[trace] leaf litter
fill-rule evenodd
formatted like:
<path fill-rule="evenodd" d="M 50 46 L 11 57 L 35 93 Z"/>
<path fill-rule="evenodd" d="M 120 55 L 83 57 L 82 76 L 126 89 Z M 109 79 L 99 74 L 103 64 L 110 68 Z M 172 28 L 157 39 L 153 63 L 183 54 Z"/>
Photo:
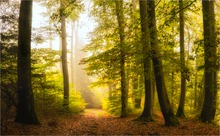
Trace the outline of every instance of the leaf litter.
<path fill-rule="evenodd" d="M 45 116 L 40 117 L 41 125 L 35 126 L 37 125 L 23 125 L 15 123 L 11 120 L 1 126 L 1 135 L 220 135 L 220 130 L 219 126 L 212 125 L 207 123 L 203 123 L 197 120 L 193 119 L 180 119 L 181 125 L 172 127 L 168 127 L 163 125 L 164 121 L 161 115 L 155 116 L 155 122 L 145 122 L 145 123 L 137 121 L 132 121 L 138 116 L 129 116 L 125 118 L 121 118 L 109 115 L 105 111 L 97 109 L 87 109 L 84 113 L 77 115 L 69 115 L 65 116 L 55 115 L 56 114 L 45 117 Z"/>

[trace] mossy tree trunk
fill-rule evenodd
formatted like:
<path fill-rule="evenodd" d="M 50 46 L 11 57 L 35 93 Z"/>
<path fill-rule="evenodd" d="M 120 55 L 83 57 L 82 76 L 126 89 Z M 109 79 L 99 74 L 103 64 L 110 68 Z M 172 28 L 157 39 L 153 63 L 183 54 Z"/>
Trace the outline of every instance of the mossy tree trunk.
<path fill-rule="evenodd" d="M 205 80 L 204 85 L 205 93 L 205 97 L 200 117 L 200 120 L 204 122 L 213 122 L 215 116 L 216 110 L 217 82 L 217 63 L 216 65 L 217 60 L 216 41 L 215 22 L 214 4 L 214 0 L 203 0 L 202 3 L 203 19 L 204 39 L 204 50 L 205 70 L 204 72 L 205 76 Z"/>

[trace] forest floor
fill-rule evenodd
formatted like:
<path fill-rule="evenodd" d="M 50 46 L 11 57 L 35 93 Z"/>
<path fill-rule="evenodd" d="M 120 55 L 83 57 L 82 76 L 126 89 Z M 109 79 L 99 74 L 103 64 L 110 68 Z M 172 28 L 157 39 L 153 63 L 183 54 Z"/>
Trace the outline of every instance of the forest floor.
<path fill-rule="evenodd" d="M 13 122 L 13 120 L 7 122 L 7 126 L 1 126 L 1 135 L 220 135 L 220 128 L 211 124 L 203 123 L 193 119 L 180 119 L 181 125 L 173 127 L 167 127 L 163 126 L 164 122 L 161 113 L 157 113 L 157 115 L 155 118 L 156 122 L 147 122 L 149 123 L 144 122 L 132 121 L 138 116 L 129 116 L 125 118 L 121 118 L 109 115 L 105 111 L 97 109 L 86 109 L 82 114 L 74 115 L 59 115 L 61 116 L 55 115 L 51 115 L 39 117 L 41 121 L 41 125 L 24 125 L 18 124 Z"/>

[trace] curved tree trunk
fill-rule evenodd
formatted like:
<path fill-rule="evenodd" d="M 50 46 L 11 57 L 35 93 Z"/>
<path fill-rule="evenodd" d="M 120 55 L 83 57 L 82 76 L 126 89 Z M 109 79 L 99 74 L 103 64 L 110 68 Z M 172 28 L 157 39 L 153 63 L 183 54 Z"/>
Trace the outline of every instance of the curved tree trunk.
<path fill-rule="evenodd" d="M 33 2 L 32 0 L 26 1 L 22 0 L 20 5 L 19 26 L 18 47 L 18 104 L 16 117 L 15 122 L 23 124 L 40 124 L 37 118 L 34 107 L 34 100 L 31 81 L 31 39 L 32 19 L 32 6 Z"/>
<path fill-rule="evenodd" d="M 151 28 L 150 35 L 151 39 L 152 55 L 153 64 L 154 72 L 156 83 L 157 92 L 159 101 L 163 116 L 165 120 L 165 125 L 167 126 L 171 126 L 178 125 L 179 123 L 178 119 L 175 116 L 172 108 L 168 97 L 164 79 L 162 64 L 162 62 L 160 58 L 160 52 L 158 44 L 158 39 L 157 34 L 156 23 L 155 8 L 155 4 L 154 0 L 150 0 L 152 1 L 148 1 L 149 13 L 149 27 Z"/>

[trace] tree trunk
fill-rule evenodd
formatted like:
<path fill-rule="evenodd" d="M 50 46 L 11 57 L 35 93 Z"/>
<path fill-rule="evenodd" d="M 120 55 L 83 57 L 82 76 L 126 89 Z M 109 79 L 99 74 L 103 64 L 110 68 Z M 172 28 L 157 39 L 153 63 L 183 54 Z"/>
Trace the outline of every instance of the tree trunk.
<path fill-rule="evenodd" d="M 217 77 L 216 66 L 217 68 L 216 59 L 217 61 L 216 46 L 217 48 L 216 41 L 215 22 L 214 4 L 214 0 L 204 0 L 202 1 L 203 19 L 204 39 L 204 50 L 205 70 L 205 81 L 204 85 L 205 93 L 205 97 L 200 118 L 201 121 L 206 122 L 211 122 L 213 121 L 215 116 L 216 109 L 217 81 Z"/>
<path fill-rule="evenodd" d="M 152 79 L 151 63 L 150 54 L 150 38 L 148 22 L 147 14 L 148 16 L 147 5 L 147 1 L 140 0 L 139 2 L 140 8 L 141 26 L 142 35 L 141 39 L 143 55 L 144 76 L 145 90 L 145 98 L 144 109 L 140 117 L 140 118 L 144 118 L 145 121 L 153 121 L 152 104 L 153 94 L 151 81 Z"/>
<path fill-rule="evenodd" d="M 184 11 L 182 10 L 183 8 L 183 0 L 179 0 L 179 10 L 180 10 L 179 14 L 180 30 L 180 59 L 181 75 L 181 91 L 179 104 L 178 109 L 176 115 L 178 117 L 185 117 L 184 110 L 185 97 L 186 89 L 186 82 L 185 73 L 186 75 L 185 70 L 185 54 L 184 49 L 185 51 L 184 46 Z"/>
<path fill-rule="evenodd" d="M 198 91 L 197 92 L 198 88 L 198 72 L 196 68 L 195 75 L 195 82 L 194 89 L 195 87 L 194 92 L 194 109 L 197 109 L 198 103 L 198 95 L 197 97 Z M 198 66 L 198 56 L 197 51 L 198 47 L 195 52 L 195 68 L 199 67 Z"/>
<path fill-rule="evenodd" d="M 74 28 L 75 24 L 75 21 L 72 21 L 71 24 L 71 60 L 70 58 L 71 62 L 71 69 L 70 80 L 71 78 L 70 82 L 73 86 L 74 84 L 74 72 L 75 74 L 74 69 L 75 71 L 74 66 L 74 54 L 75 52 L 74 51 L 75 47 L 74 49 L 75 45 L 74 42 L 75 44 L 75 37 L 74 39 L 75 35 L 75 32 L 74 34 L 75 30 L 75 26 Z"/>
<path fill-rule="evenodd" d="M 200 90 L 198 98 L 198 102 L 197 111 L 200 112 L 201 112 L 202 106 L 204 102 L 205 92 L 204 85 L 205 75 L 203 74 L 200 84 L 198 86 Z"/>
<path fill-rule="evenodd" d="M 61 15 L 61 31 L 62 47 L 62 66 L 63 78 L 64 94 L 63 106 L 68 109 L 69 103 L 69 78 L 68 73 L 67 56 L 67 50 L 66 33 L 66 24 L 65 17 L 62 12 Z M 63 0 L 61 0 L 60 3 L 61 8 L 63 8 L 64 4 L 63 6 Z"/>
<path fill-rule="evenodd" d="M 115 2 L 116 8 L 116 12 L 118 24 L 119 32 L 120 44 L 120 68 L 121 84 L 121 117 L 125 117 L 127 115 L 126 111 L 127 107 L 128 94 L 125 75 L 125 45 L 125 41 L 124 24 L 124 20 L 123 5 L 123 1 L 120 1 L 116 0 Z"/>
<path fill-rule="evenodd" d="M 171 89 L 172 87 L 171 91 L 172 89 L 171 98 L 171 104 L 174 109 L 174 74 L 175 74 L 172 66 L 172 70 L 171 81 Z"/>
<path fill-rule="evenodd" d="M 18 48 L 18 89 L 18 104 L 16 117 L 15 122 L 23 124 L 36 124 L 36 125 L 40 124 L 37 118 L 34 107 L 34 98 L 32 89 L 31 76 L 31 39 L 32 19 L 32 6 L 33 2 L 34 1 L 31 0 L 27 1 L 21 1 L 20 7 L 19 24 Z"/>
<path fill-rule="evenodd" d="M 160 52 L 158 44 L 158 39 L 157 34 L 156 23 L 155 8 L 155 4 L 154 0 L 152 0 L 148 2 L 149 12 L 149 20 L 150 18 L 149 25 L 150 29 L 151 27 L 150 35 L 151 39 L 152 55 L 153 64 L 154 72 L 156 83 L 157 92 L 159 101 L 163 116 L 165 120 L 165 125 L 167 126 L 171 126 L 178 125 L 179 123 L 178 119 L 175 116 L 172 108 L 168 97 L 163 74 L 162 62 L 160 58 Z"/>
<path fill-rule="evenodd" d="M 74 76 L 73 81 L 74 79 L 74 89 L 77 90 L 79 89 L 79 83 L 76 81 L 78 81 L 77 78 L 77 72 L 79 68 L 77 67 L 79 67 L 78 52 L 78 23 L 79 22 L 75 21 L 75 49 L 74 47 L 75 52 L 74 67 L 75 70 L 73 74 Z"/>
<path fill-rule="evenodd" d="M 142 94 L 142 90 L 140 88 L 140 82 L 143 80 L 138 79 L 141 77 L 137 76 L 134 76 L 132 79 L 132 89 L 133 93 L 134 107 L 137 108 L 141 108 L 141 104 Z"/>
<path fill-rule="evenodd" d="M 132 92 L 134 107 L 137 108 L 141 108 L 142 93 L 142 89 L 140 88 L 143 83 L 141 82 L 143 81 L 142 78 L 142 73 L 138 72 L 139 71 L 134 71 L 134 74 L 132 80 Z M 135 13 L 137 5 L 138 0 L 132 0 L 131 2 L 132 6 L 131 11 L 130 17 L 131 15 L 131 19 L 133 22 L 136 21 L 136 13 Z M 135 29 L 134 32 L 134 37 L 138 37 L 139 33 L 137 29 Z M 136 65 L 132 67 L 134 67 L 134 69 L 138 68 L 137 69 L 141 67 L 137 65 Z M 131 27 L 134 29 L 136 24 L 134 22 Z M 140 46 L 136 46 L 135 50 L 139 50 Z"/>

